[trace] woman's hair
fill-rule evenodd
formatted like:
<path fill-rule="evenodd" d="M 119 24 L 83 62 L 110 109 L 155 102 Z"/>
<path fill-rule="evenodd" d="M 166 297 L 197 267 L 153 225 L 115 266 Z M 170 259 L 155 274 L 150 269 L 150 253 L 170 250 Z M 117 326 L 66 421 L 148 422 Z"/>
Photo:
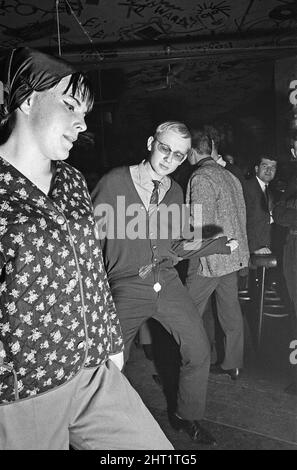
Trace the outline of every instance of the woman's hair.
<path fill-rule="evenodd" d="M 0 129 L 4 126 L 3 133 L 7 136 L 10 134 L 14 127 L 16 120 L 16 111 L 21 105 L 34 91 L 41 92 L 48 90 L 54 87 L 65 77 L 69 76 L 70 80 L 65 90 L 66 94 L 70 87 L 73 95 L 78 94 L 87 104 L 89 112 L 92 108 L 94 99 L 92 87 L 86 75 L 78 71 L 70 64 L 59 57 L 55 57 L 27 47 L 24 47 L 13 50 L 7 59 L 0 77 L 3 83 L 3 103 L 0 104 Z"/>
<path fill-rule="evenodd" d="M 92 87 L 90 82 L 88 78 L 85 74 L 79 72 L 75 72 L 75 73 L 71 75 L 69 82 L 64 92 L 66 94 L 70 88 L 73 96 L 78 95 L 81 99 L 83 101 L 87 104 L 87 112 L 90 112 L 92 110 L 94 102 L 94 95 Z"/>

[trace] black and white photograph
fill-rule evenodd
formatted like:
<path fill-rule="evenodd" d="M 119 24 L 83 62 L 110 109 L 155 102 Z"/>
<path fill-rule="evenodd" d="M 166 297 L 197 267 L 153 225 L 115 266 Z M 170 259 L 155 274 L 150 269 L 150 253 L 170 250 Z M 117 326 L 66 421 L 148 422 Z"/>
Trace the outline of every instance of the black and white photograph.
<path fill-rule="evenodd" d="M 98 465 L 135 467 L 145 465 L 207 465 L 218 450 L 297 450 L 297 0 L 0 0 L 0 451 L 65 451 L 69 458 L 78 458 L 78 450 L 89 450 Z"/>

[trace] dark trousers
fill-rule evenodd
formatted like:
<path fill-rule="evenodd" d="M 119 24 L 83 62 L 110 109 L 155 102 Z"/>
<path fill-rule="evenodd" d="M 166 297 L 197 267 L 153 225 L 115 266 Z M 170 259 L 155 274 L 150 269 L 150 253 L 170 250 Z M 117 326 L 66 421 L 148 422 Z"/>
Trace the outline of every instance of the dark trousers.
<path fill-rule="evenodd" d="M 218 318 L 225 336 L 225 357 L 221 367 L 225 369 L 241 368 L 243 363 L 244 328 L 242 314 L 238 298 L 238 283 L 237 272 L 218 277 L 208 277 L 200 276 L 194 273 L 189 274 L 186 281 L 186 285 L 199 313 L 200 317 L 202 318 L 209 298 L 214 291 L 216 295 L 217 311 Z"/>
<path fill-rule="evenodd" d="M 195 306 L 186 289 L 182 284 L 175 269 L 161 270 L 159 281 L 162 287 L 161 291 L 157 293 L 153 290 L 154 280 L 153 275 L 145 279 L 119 280 L 115 283 L 111 283 L 112 292 L 123 333 L 125 345 L 125 359 L 128 360 L 129 350 L 132 342 L 141 325 L 149 318 L 154 318 L 173 336 L 179 348 L 181 359 L 177 397 L 177 412 L 183 419 L 201 419 L 204 413 L 210 361 L 209 343 L 204 328 L 202 320 L 197 313 Z"/>

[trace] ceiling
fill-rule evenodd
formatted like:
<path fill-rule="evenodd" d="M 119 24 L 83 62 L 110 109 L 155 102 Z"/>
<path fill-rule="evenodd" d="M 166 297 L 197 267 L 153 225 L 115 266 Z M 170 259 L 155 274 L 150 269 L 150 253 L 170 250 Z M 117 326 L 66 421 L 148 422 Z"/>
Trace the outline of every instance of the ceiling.
<path fill-rule="evenodd" d="M 26 45 L 61 55 L 70 61 L 82 64 L 85 69 L 96 69 L 98 99 L 104 105 L 119 103 L 117 119 L 149 120 L 147 108 L 153 114 L 158 107 L 161 116 L 171 113 L 173 118 L 183 117 L 187 113 L 189 119 L 210 120 L 223 113 L 229 113 L 235 108 L 249 103 L 273 87 L 273 69 L 275 59 L 294 55 L 297 51 L 297 2 L 293 0 L 71 0 L 0 0 L 0 55 L 5 54 L 8 48 Z"/>

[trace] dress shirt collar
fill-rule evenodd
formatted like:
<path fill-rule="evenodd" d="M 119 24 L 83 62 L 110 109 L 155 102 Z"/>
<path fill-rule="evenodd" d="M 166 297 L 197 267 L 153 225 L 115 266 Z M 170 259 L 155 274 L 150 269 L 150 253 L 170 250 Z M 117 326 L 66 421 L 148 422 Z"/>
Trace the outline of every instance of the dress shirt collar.
<path fill-rule="evenodd" d="M 167 191 L 170 187 L 171 186 L 171 182 L 170 177 L 166 176 L 160 179 L 160 176 L 154 171 L 149 162 L 149 161 L 144 160 L 138 165 L 139 173 L 139 177 L 140 183 L 142 186 L 146 186 L 148 184 L 153 185 L 152 181 L 154 180 L 158 180 L 160 181 L 160 185 Z"/>
<path fill-rule="evenodd" d="M 268 185 L 265 184 L 267 183 L 264 183 L 260 178 L 259 179 L 257 175 L 256 177 L 261 188 L 264 193 L 265 191 L 265 187 L 267 186 L 268 188 Z"/>
<path fill-rule="evenodd" d="M 219 157 L 217 161 L 215 162 L 218 164 L 222 166 L 222 167 L 226 167 L 226 162 L 220 154 Z"/>

